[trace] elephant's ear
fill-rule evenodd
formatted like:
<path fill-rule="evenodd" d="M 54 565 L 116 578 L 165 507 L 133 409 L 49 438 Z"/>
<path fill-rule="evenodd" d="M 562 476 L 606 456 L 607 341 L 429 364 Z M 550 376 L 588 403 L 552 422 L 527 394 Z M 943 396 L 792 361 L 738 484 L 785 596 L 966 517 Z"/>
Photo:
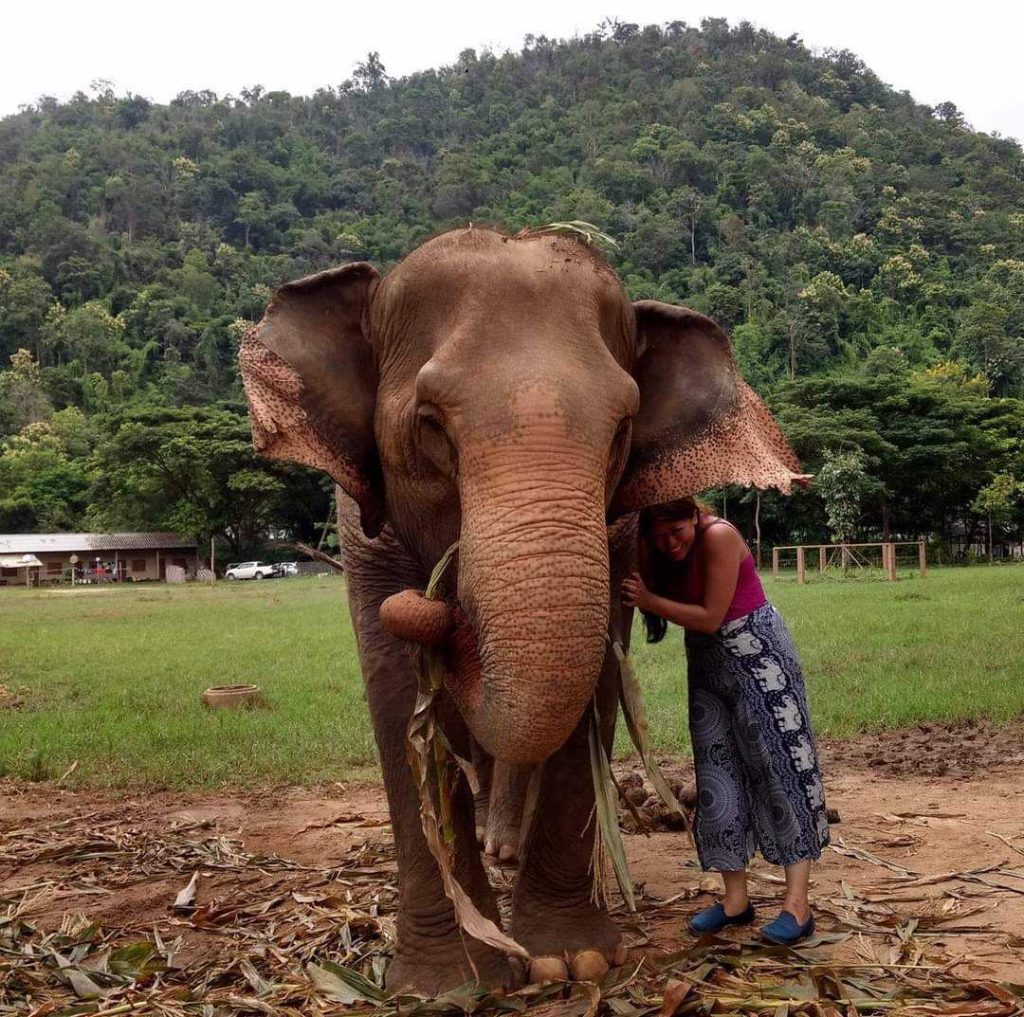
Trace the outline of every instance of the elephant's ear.
<path fill-rule="evenodd" d="M 384 520 L 383 485 L 373 426 L 378 373 L 368 333 L 369 305 L 379 275 L 368 263 L 354 263 L 289 283 L 277 290 L 260 323 L 247 333 L 241 344 L 239 359 L 250 412 L 254 448 L 264 456 L 298 462 L 327 472 L 359 504 L 362 527 L 370 537 L 379 532 Z"/>
<path fill-rule="evenodd" d="M 612 517 L 728 483 L 775 488 L 788 492 L 792 483 L 801 479 L 800 464 L 767 408 L 743 380 L 733 360 L 728 337 L 714 321 L 694 311 L 653 301 L 638 301 L 634 303 L 639 356 L 633 373 L 640 392 L 640 409 L 633 423 L 631 454 L 611 505 Z"/>

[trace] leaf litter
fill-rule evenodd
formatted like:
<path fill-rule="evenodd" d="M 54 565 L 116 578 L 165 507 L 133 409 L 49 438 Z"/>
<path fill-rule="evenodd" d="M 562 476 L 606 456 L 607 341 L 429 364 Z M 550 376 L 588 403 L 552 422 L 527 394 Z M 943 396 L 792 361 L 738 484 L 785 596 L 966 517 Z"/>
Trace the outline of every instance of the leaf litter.
<path fill-rule="evenodd" d="M 971 881 L 996 874 L 1024 885 L 1024 873 L 1004 865 L 925 876 L 888 867 L 876 856 L 879 879 L 815 901 L 817 912 L 835 928 L 794 950 L 710 936 L 673 953 L 649 950 L 607 975 L 601 984 L 557 983 L 506 993 L 457 991 L 429 1000 L 410 995 L 388 998 L 382 978 L 393 947 L 397 890 L 393 856 L 387 844 L 355 844 L 332 865 L 307 866 L 277 854 L 252 853 L 209 823 L 172 824 L 157 832 L 88 814 L 8 831 L 0 841 L 0 863 L 9 887 L 0 897 L 0 1013 L 42 1017 L 110 1017 L 137 1012 L 172 1017 L 231 1017 L 255 1013 L 293 1017 L 344 1012 L 414 1017 L 421 1014 L 526 1013 L 538 1017 L 740 1014 L 761 1017 L 850 1017 L 880 1014 L 902 1017 L 1009 1017 L 1024 1013 L 1024 986 L 957 975 L 946 957 L 932 947 L 934 937 L 983 932 L 985 926 L 961 926 L 962 919 L 982 912 L 1002 888 Z M 88 916 L 88 902 L 155 880 L 169 883 L 165 916 L 156 922 L 101 924 Z M 655 926 L 688 916 L 700 887 L 659 900 L 636 884 L 634 914 L 616 903 L 617 918 L 633 948 L 648 946 Z M 899 915 L 893 901 L 943 886 L 949 891 L 926 901 L 912 920 Z M 86 911 L 65 911 L 57 928 L 35 917 L 72 901 Z M 842 942 L 855 950 L 853 962 L 836 960 L 834 946 Z M 497 881 L 501 907 L 507 914 L 511 882 Z M 17 883 L 18 873 L 41 867 L 49 874 Z M 185 938 L 200 935 L 203 949 L 187 951 Z M 188 910 L 174 910 L 175 901 L 188 897 Z"/>
<path fill-rule="evenodd" d="M 331 866 L 306 865 L 278 854 L 248 852 L 238 840 L 219 833 L 215 821 L 170 822 L 159 833 L 93 812 L 7 831 L 0 840 L 0 1011 L 32 1017 L 107 1017 L 137 1013 L 177 1017 L 230 1017 L 252 1013 L 293 1017 L 343 1012 L 391 1017 L 444 1014 L 525 1013 L 535 1017 L 629 1017 L 730 1014 L 752 1017 L 872 1017 L 1024 1017 L 1024 985 L 956 974 L 955 969 L 984 954 L 951 959 L 938 947 L 949 937 L 984 934 L 991 926 L 962 923 L 995 907 L 1004 894 L 1024 894 L 1024 869 L 1008 861 L 964 870 L 923 873 L 836 836 L 831 850 L 879 871 L 877 880 L 815 896 L 815 909 L 830 929 L 792 950 L 747 940 L 706 937 L 670 953 L 656 946 L 658 931 L 687 919 L 696 897 L 714 888 L 709 878 L 663 899 L 630 882 L 628 898 L 610 902 L 633 953 L 627 966 L 611 970 L 600 983 L 554 983 L 507 992 L 483 992 L 464 987 L 434 999 L 386 993 L 383 976 L 394 947 L 397 888 L 392 844 L 356 843 Z M 670 828 L 686 828 L 686 815 L 666 794 L 683 803 L 683 785 L 660 778 L 646 739 L 642 703 L 628 703 L 644 772 L 600 775 L 605 787 L 616 789 L 619 823 L 613 821 L 615 801 L 605 802 L 605 825 L 655 818 Z M 106 925 L 88 917 L 88 903 L 151 884 L 169 885 L 163 920 L 120 915 Z M 422 689 L 422 709 L 411 727 L 420 774 L 446 775 L 463 766 L 433 727 L 430 680 Z M 424 782 L 420 789 L 437 854 L 449 861 L 451 823 L 442 798 Z M 894 813 L 877 816 L 885 823 L 924 826 L 937 819 L 960 819 L 962 813 Z M 757 905 L 773 899 L 779 876 L 753 869 L 751 897 Z M 387 825 L 350 811 L 303 829 Z M 507 871 L 491 870 L 501 913 L 508 914 L 513 883 Z M 898 833 L 868 841 L 879 848 L 915 847 L 915 839 Z M 1015 852 L 1017 838 L 989 833 Z M 918 904 L 909 919 L 898 907 L 907 902 Z M 1024 940 L 1011 935 L 1006 945 L 1022 948 Z M 45 917 L 62 908 L 60 926 Z M 87 911 L 62 910 L 73 899 Z"/>

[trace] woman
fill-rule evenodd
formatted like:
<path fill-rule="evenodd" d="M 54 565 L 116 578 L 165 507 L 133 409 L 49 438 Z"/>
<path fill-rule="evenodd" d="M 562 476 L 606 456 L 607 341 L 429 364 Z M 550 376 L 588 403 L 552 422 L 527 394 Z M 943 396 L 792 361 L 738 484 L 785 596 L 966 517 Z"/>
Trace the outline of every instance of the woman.
<path fill-rule="evenodd" d="M 642 610 L 649 642 L 661 641 L 669 621 L 686 629 L 690 731 L 695 764 L 698 803 L 694 832 L 701 867 L 722 873 L 724 899 L 692 918 L 689 926 L 695 936 L 753 922 L 756 916 L 748 898 L 746 869 L 756 847 L 769 862 L 785 867 L 786 894 L 780 915 L 760 932 L 770 942 L 790 945 L 811 936 L 815 928 L 807 893 L 811 864 L 830 841 L 823 790 L 799 662 L 789 634 L 777 610 L 766 600 L 750 551 L 734 526 L 703 511 L 696 500 L 685 498 L 643 510 L 640 518 L 642 571 L 623 581 L 623 601 Z"/>

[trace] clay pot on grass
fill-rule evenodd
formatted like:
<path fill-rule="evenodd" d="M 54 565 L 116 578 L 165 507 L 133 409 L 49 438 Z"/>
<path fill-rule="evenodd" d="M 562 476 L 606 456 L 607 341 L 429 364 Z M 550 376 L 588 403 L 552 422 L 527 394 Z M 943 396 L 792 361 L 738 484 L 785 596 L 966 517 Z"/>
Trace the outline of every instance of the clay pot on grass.
<path fill-rule="evenodd" d="M 204 705 L 211 709 L 265 708 L 268 704 L 262 695 L 258 686 L 249 684 L 214 686 L 205 690 L 201 697 Z"/>

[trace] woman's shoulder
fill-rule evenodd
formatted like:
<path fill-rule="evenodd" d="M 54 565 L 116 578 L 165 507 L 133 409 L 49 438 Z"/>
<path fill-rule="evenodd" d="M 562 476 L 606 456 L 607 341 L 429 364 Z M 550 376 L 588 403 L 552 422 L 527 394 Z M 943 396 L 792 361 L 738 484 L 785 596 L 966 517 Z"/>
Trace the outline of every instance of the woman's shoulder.
<path fill-rule="evenodd" d="M 736 528 L 726 520 L 711 516 L 702 529 L 702 536 L 705 546 L 716 551 L 739 550 L 747 554 L 747 546 L 742 536 Z"/>
<path fill-rule="evenodd" d="M 727 534 L 734 531 L 734 527 L 726 520 L 710 514 L 701 514 L 699 521 L 698 528 L 701 535 L 704 539 L 721 539 L 723 534 Z"/>

